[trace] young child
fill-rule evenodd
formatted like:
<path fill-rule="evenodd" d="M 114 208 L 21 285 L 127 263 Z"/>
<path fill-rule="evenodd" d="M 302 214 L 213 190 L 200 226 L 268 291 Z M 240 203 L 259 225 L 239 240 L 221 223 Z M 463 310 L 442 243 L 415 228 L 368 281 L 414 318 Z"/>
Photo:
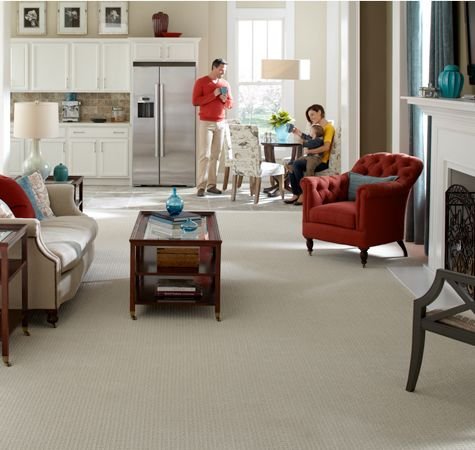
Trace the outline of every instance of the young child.
<path fill-rule="evenodd" d="M 302 133 L 302 137 L 303 141 L 302 146 L 310 149 L 314 149 L 319 147 L 323 145 L 323 139 L 324 131 L 323 127 L 317 124 L 313 124 L 310 129 L 310 135 Z M 313 176 L 315 173 L 315 169 L 320 165 L 321 161 L 321 154 L 307 154 L 297 159 L 306 159 L 307 161 L 305 176 Z M 285 166 L 289 172 L 293 172 L 293 161 Z"/>

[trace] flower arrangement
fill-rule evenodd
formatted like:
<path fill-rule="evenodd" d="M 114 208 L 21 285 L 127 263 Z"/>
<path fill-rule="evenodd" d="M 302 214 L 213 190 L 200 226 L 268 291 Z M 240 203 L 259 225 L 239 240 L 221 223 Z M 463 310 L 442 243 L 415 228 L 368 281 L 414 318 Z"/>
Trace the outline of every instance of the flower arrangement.
<path fill-rule="evenodd" d="M 287 111 L 280 110 L 276 113 L 273 113 L 269 119 L 269 123 L 273 128 L 277 128 L 286 124 L 294 120 Z"/>

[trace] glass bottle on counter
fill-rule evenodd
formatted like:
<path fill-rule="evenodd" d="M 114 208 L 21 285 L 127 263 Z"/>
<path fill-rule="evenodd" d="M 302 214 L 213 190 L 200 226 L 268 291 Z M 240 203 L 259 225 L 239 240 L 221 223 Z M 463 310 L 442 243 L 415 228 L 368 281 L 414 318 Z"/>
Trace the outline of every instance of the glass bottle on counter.
<path fill-rule="evenodd" d="M 122 122 L 125 120 L 124 111 L 122 107 L 112 107 L 112 114 L 111 121 L 114 122 Z"/>

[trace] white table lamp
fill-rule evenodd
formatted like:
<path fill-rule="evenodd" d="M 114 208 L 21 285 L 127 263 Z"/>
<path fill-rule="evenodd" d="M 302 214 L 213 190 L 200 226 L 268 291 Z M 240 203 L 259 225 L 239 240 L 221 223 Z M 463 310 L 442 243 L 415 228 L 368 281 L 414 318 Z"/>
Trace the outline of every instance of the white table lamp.
<path fill-rule="evenodd" d="M 262 79 L 300 80 L 310 80 L 310 60 L 270 59 L 262 59 L 261 74 Z"/>
<path fill-rule="evenodd" d="M 39 140 L 42 138 L 53 138 L 59 136 L 59 119 L 58 104 L 53 102 L 18 102 L 14 104 L 14 137 L 31 139 L 30 149 L 30 153 L 23 163 L 23 174 L 28 175 L 39 170 L 44 179 L 49 175 L 51 168 L 49 164 L 43 159 L 39 146 Z"/>

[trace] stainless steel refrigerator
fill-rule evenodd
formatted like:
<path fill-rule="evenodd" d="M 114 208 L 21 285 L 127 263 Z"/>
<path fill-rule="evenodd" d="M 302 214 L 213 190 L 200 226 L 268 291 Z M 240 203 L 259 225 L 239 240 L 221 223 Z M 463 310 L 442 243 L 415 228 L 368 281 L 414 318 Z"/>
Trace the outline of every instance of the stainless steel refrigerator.
<path fill-rule="evenodd" d="M 134 186 L 195 186 L 195 171 L 196 119 L 195 108 L 192 104 L 192 91 L 196 76 L 195 63 L 133 62 L 133 91 L 132 95 L 133 109 L 132 125 L 133 129 L 132 166 L 132 182 Z"/>

